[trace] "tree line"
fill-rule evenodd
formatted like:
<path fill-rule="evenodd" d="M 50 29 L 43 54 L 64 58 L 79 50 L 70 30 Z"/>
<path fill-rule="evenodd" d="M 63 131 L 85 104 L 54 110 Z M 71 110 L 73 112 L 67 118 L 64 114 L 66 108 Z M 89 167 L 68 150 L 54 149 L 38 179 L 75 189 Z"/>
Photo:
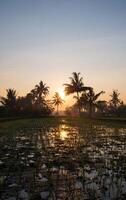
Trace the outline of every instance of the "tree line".
<path fill-rule="evenodd" d="M 91 117 L 99 115 L 104 116 L 126 116 L 126 105 L 120 100 L 119 95 L 120 95 L 118 91 L 114 90 L 111 95 L 110 101 L 108 102 L 104 100 L 98 100 L 98 99 L 101 95 L 105 93 L 103 90 L 96 94 L 94 91 L 93 87 L 87 86 L 85 86 L 83 81 L 83 77 L 81 77 L 80 73 L 73 72 L 72 77 L 68 78 L 70 79 L 70 83 L 67 83 L 63 84 L 64 88 L 65 95 L 69 95 L 73 94 L 73 98 L 75 99 L 75 103 L 71 107 L 67 107 L 65 111 L 66 115 L 83 115 Z M 58 92 L 55 92 L 55 93 L 51 100 L 47 98 L 49 94 L 49 87 L 42 81 L 40 81 L 38 85 L 34 85 L 36 86 L 28 93 L 24 96 L 20 97 L 21 96 L 17 96 L 17 93 L 15 89 L 8 89 L 6 90 L 7 94 L 6 97 L 0 97 L 0 103 L 1 101 L 0 110 L 0 117 L 16 117 L 20 116 L 27 117 L 33 117 L 48 116 L 53 114 L 55 107 L 56 109 L 56 114 L 58 114 L 59 110 L 59 106 L 61 106 L 64 102 L 64 101 L 60 96 Z"/>
<path fill-rule="evenodd" d="M 76 99 L 76 100 L 75 104 L 73 106 L 66 108 L 66 114 L 69 115 L 73 115 L 77 113 L 78 112 L 80 116 L 81 114 L 87 116 L 91 117 L 99 115 L 102 116 L 116 116 L 120 117 L 122 116 L 126 116 L 126 105 L 120 98 L 120 92 L 119 94 L 118 90 L 113 90 L 111 95 L 110 96 L 110 101 L 108 102 L 104 100 L 98 100 L 98 99 L 101 95 L 105 93 L 105 91 L 100 91 L 99 93 L 95 93 L 93 87 L 89 87 L 85 86 L 83 81 L 83 77 L 80 77 L 80 73 L 73 72 L 72 75 L 73 76 L 68 79 L 70 79 L 70 83 L 64 84 L 65 88 L 65 91 L 66 95 L 75 94 L 77 95 L 72 97 Z"/>

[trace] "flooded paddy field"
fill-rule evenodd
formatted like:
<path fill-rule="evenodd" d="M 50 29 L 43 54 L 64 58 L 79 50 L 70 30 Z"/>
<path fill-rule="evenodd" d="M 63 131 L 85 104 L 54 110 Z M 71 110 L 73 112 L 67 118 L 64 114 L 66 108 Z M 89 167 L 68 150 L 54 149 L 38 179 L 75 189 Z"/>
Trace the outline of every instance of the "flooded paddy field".
<path fill-rule="evenodd" d="M 1 129 L 0 134 L 0 200 L 39 200 L 43 199 L 56 200 L 126 200 L 126 126 L 120 127 L 106 124 L 84 123 L 79 124 L 75 123 L 67 123 L 67 120 L 61 120 L 60 123 L 49 123 L 45 121 L 39 121 L 39 125 L 34 123 L 29 127 L 19 127 L 15 129 Z"/>

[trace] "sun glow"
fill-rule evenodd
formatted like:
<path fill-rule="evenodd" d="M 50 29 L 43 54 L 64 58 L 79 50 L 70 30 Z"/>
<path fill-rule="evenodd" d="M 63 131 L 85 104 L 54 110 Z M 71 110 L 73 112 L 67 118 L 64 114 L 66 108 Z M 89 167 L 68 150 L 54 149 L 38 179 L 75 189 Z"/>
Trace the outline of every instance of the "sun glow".
<path fill-rule="evenodd" d="M 63 88 L 58 91 L 58 92 L 60 96 L 64 101 L 65 97 L 65 93 Z"/>

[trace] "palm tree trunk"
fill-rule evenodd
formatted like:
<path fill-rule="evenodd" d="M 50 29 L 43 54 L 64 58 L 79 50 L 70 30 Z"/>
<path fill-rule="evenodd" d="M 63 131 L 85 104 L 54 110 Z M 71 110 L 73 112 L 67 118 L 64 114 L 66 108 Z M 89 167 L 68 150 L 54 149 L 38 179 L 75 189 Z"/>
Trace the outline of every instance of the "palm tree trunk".
<path fill-rule="evenodd" d="M 80 106 L 80 100 L 79 93 L 77 92 L 78 104 L 78 111 L 80 116 L 80 109 L 81 111 Z"/>
<path fill-rule="evenodd" d="M 89 117 L 92 117 L 92 104 L 90 104 L 89 107 Z"/>
<path fill-rule="evenodd" d="M 58 113 L 58 104 L 57 106 L 57 115 Z"/>

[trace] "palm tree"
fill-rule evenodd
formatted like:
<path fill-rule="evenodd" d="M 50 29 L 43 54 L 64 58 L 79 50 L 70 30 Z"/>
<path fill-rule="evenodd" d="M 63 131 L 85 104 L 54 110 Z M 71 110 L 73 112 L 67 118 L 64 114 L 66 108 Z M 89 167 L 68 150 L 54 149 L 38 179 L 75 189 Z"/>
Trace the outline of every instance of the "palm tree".
<path fill-rule="evenodd" d="M 12 89 L 8 89 L 6 90 L 7 94 L 6 99 L 5 97 L 1 97 L 1 100 L 0 101 L 8 112 L 9 115 L 13 115 L 15 111 L 17 104 L 17 97 L 16 90 Z"/>
<path fill-rule="evenodd" d="M 118 90 L 113 90 L 112 94 L 109 96 L 111 96 L 111 100 L 109 102 L 109 108 L 110 114 L 113 114 L 118 116 L 119 112 L 118 114 L 118 110 L 120 106 L 122 103 L 122 102 L 119 97 L 120 93 L 119 94 Z"/>
<path fill-rule="evenodd" d="M 37 99 L 37 101 L 40 105 L 44 100 L 44 98 L 48 95 L 49 91 L 49 87 L 47 86 L 45 86 L 47 85 L 42 82 L 44 81 L 40 81 L 39 85 L 37 85 L 36 84 L 35 89 L 34 93 L 36 90 Z"/>
<path fill-rule="evenodd" d="M 89 109 L 89 116 L 92 117 L 93 110 L 96 106 L 97 108 L 97 103 L 98 103 L 100 102 L 96 100 L 98 99 L 100 95 L 105 93 L 106 92 L 102 91 L 96 94 L 95 93 L 93 89 L 90 89 L 87 94 L 87 92 L 86 92 L 81 95 L 80 100 L 81 105 Z"/>
<path fill-rule="evenodd" d="M 9 108 L 13 108 L 15 106 L 16 102 L 17 94 L 16 95 L 16 90 L 12 89 L 8 89 L 6 90 L 7 94 L 7 95 L 6 99 L 5 97 L 1 97 L 1 103 L 5 106 Z"/>
<path fill-rule="evenodd" d="M 30 93 L 32 98 L 32 101 L 34 104 L 37 99 L 37 92 L 35 87 L 34 89 L 32 89 Z"/>
<path fill-rule="evenodd" d="M 117 109 L 117 108 L 120 104 L 121 102 L 119 98 L 120 92 L 119 94 L 117 90 L 113 90 L 112 94 L 109 96 L 111 96 L 110 105 L 111 106 L 115 109 Z"/>
<path fill-rule="evenodd" d="M 58 110 L 59 106 L 63 104 L 64 100 L 60 97 L 58 92 L 55 92 L 55 96 L 54 94 L 52 102 L 54 105 L 55 106 L 57 107 L 57 113 L 58 115 Z"/>
<path fill-rule="evenodd" d="M 83 82 L 83 78 L 81 76 L 80 78 L 80 73 L 73 72 L 72 75 L 74 76 L 69 78 L 71 82 L 70 83 L 70 84 L 65 83 L 64 85 L 65 87 L 65 94 L 68 95 L 75 93 L 76 93 L 77 96 L 76 97 L 78 100 L 78 102 L 79 102 L 79 98 L 80 100 L 79 94 L 84 91 L 90 90 L 92 88 L 90 87 L 85 87 Z M 79 103 L 78 104 L 78 109 L 80 115 L 80 103 Z"/>

